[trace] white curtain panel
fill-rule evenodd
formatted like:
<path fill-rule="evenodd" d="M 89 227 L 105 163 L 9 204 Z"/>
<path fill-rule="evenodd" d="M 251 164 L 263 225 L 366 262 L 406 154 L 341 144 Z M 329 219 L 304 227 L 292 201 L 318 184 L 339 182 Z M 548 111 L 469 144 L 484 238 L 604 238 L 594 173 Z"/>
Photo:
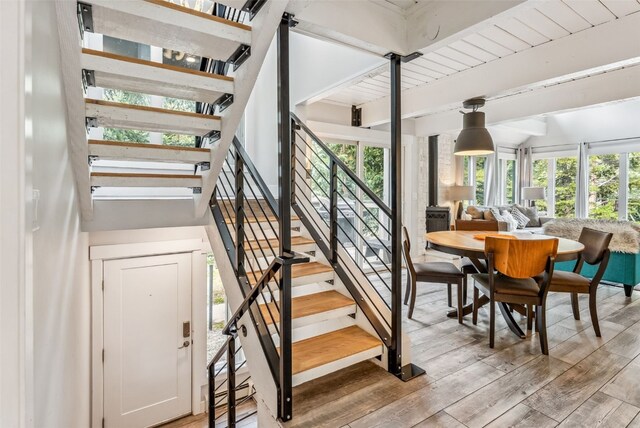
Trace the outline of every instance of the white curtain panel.
<path fill-rule="evenodd" d="M 588 218 L 588 206 L 589 190 L 588 185 L 589 171 L 588 148 L 588 143 L 580 143 L 579 147 L 578 162 L 578 168 L 576 192 L 576 218 Z"/>
<path fill-rule="evenodd" d="M 516 196 L 515 200 L 524 203 L 521 199 L 521 189 L 524 187 L 530 187 L 532 184 L 532 162 L 531 149 L 520 145 L 516 152 L 518 168 L 518 175 L 519 185 L 516 190 Z"/>
<path fill-rule="evenodd" d="M 488 155 L 485 164 L 485 198 L 484 202 L 485 206 L 493 206 L 499 204 L 498 197 L 500 189 L 499 158 L 498 160 L 498 149 L 497 147 L 493 154 Z"/>

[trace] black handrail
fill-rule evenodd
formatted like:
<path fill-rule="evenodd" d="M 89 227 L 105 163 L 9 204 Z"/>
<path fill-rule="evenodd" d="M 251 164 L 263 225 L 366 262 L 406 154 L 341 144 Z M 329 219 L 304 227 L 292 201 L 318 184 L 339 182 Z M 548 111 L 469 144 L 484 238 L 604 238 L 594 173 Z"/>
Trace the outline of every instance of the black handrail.
<path fill-rule="evenodd" d="M 304 130 L 306 134 L 312 138 L 316 144 L 318 144 L 329 157 L 331 161 L 335 162 L 343 172 L 347 174 L 366 195 L 388 216 L 391 217 L 392 213 L 390 207 L 383 202 L 347 165 L 334 154 L 332 150 L 313 133 L 293 112 L 291 116 L 297 126 Z"/>

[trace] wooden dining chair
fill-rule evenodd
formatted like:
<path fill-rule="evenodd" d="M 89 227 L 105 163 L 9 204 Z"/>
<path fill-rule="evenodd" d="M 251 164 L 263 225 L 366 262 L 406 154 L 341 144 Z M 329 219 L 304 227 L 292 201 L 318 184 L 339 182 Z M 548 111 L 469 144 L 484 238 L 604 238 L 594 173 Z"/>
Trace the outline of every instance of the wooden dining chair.
<path fill-rule="evenodd" d="M 463 283 L 467 277 L 453 263 L 445 262 L 413 263 L 410 254 L 411 245 L 406 227 L 403 227 L 403 252 L 408 272 L 404 303 L 406 305 L 410 298 L 408 318 L 411 319 L 415 305 L 416 293 L 416 286 L 417 282 L 423 282 L 447 284 L 448 288 L 449 306 L 451 306 L 451 284 L 457 284 L 457 315 L 459 324 L 463 322 Z"/>
<path fill-rule="evenodd" d="M 535 307 L 536 329 L 539 335 L 542 353 L 548 356 L 548 343 L 547 339 L 545 306 L 551 278 L 554 272 L 554 264 L 559 242 L 558 238 L 548 239 L 510 239 L 499 237 L 487 237 L 485 241 L 485 253 L 487 257 L 488 273 L 484 274 L 474 274 L 475 283 L 474 290 L 473 324 L 477 323 L 479 291 L 489 298 L 490 320 L 490 347 L 494 348 L 495 328 L 495 302 L 527 305 L 527 328 L 531 329 L 533 305 Z M 535 277 L 542 274 L 542 279 L 538 281 Z"/>
<path fill-rule="evenodd" d="M 553 292 L 565 292 L 571 294 L 571 299 L 573 314 L 576 320 L 580 320 L 580 312 L 578 300 L 578 294 L 589 294 L 589 306 L 591 319 L 594 330 L 597 337 L 601 337 L 598 318 L 596 297 L 597 289 L 608 265 L 610 255 L 609 244 L 614 234 L 583 227 L 578 241 L 584 245 L 584 250 L 580 253 L 575 266 L 573 272 L 559 271 L 555 271 L 551 279 L 549 290 Z M 599 265 L 598 269 L 591 281 L 580 274 L 584 263 L 591 265 Z M 542 280 L 541 276 L 537 279 Z"/>
<path fill-rule="evenodd" d="M 499 226 L 497 221 L 479 220 L 455 220 L 455 229 L 465 231 L 476 231 L 499 232 Z M 463 287 L 463 299 L 466 305 L 466 294 L 468 286 L 468 282 L 467 280 L 468 276 L 477 273 L 483 273 L 486 272 L 486 263 L 483 261 L 478 261 L 483 267 L 482 272 L 478 268 L 468 257 L 463 257 L 461 260 L 461 265 L 460 269 L 465 276 Z"/>

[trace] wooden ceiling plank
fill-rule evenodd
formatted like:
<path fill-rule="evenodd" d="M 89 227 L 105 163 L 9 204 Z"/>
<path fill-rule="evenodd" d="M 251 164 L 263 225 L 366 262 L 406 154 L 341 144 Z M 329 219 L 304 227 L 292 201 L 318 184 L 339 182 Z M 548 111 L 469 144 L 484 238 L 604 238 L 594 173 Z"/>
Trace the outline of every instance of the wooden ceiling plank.
<path fill-rule="evenodd" d="M 620 18 L 635 12 L 640 11 L 640 3 L 636 0 L 600 0 L 604 6 L 608 8 L 616 17 Z"/>
<path fill-rule="evenodd" d="M 434 62 L 422 57 L 415 59 L 414 61 L 416 64 L 431 70 L 441 73 L 446 76 L 457 72 L 458 71 L 447 66 Z"/>
<path fill-rule="evenodd" d="M 473 67 L 481 64 L 484 62 L 470 56 L 446 46 L 434 52 L 445 57 L 453 60 L 465 65 L 469 67 Z"/>
<path fill-rule="evenodd" d="M 486 50 L 472 44 L 464 40 L 459 40 L 454 42 L 450 46 L 451 48 L 470 56 L 471 56 L 483 62 L 487 62 L 495 60 L 499 58 L 498 56 Z"/>
<path fill-rule="evenodd" d="M 560 1 L 549 1 L 547 2 L 541 2 L 536 5 L 536 9 L 550 19 L 572 34 L 586 29 L 591 27 L 591 24 L 564 3 Z"/>
<path fill-rule="evenodd" d="M 422 74 L 429 77 L 433 79 L 437 79 L 445 76 L 445 74 L 426 68 L 421 65 L 416 61 L 413 61 L 404 65 L 405 68 L 409 70 L 415 71 L 417 73 Z"/>
<path fill-rule="evenodd" d="M 525 13 L 518 16 L 518 19 L 541 34 L 552 40 L 567 36 L 570 34 L 567 30 L 545 15 L 533 7 Z"/>
<path fill-rule="evenodd" d="M 435 52 L 430 52 L 423 56 L 425 59 L 448 67 L 457 71 L 461 71 L 470 68 L 470 67 L 466 65 L 443 56 L 438 54 Z"/>
<path fill-rule="evenodd" d="M 568 5 L 572 9 L 581 16 L 593 26 L 599 25 L 612 20 L 617 17 L 601 3 L 597 0 L 564 0 L 564 3 Z"/>
<path fill-rule="evenodd" d="M 508 48 L 480 34 L 471 34 L 462 40 L 471 45 L 488 52 L 491 54 L 501 58 L 515 53 L 515 50 Z"/>
<path fill-rule="evenodd" d="M 550 39 L 527 25 L 527 21 L 522 21 L 516 18 L 512 18 L 502 23 L 498 24 L 499 27 L 529 44 L 532 47 L 549 41 Z"/>
<path fill-rule="evenodd" d="M 530 45 L 521 39 L 506 31 L 494 25 L 484 30 L 480 31 L 481 35 L 503 46 L 516 52 L 522 51 L 531 48 L 531 45 Z"/>

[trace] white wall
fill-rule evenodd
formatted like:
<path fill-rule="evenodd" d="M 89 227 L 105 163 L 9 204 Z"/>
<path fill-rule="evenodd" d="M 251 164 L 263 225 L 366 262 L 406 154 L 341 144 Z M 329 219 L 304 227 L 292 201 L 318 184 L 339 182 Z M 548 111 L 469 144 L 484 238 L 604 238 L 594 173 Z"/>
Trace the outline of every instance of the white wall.
<path fill-rule="evenodd" d="M 527 140 L 527 145 L 538 146 L 556 146 L 614 139 L 640 137 L 640 97 L 629 100 L 607 104 L 569 112 L 547 115 L 547 135 L 542 137 L 532 137 Z"/>
<path fill-rule="evenodd" d="M 34 327 L 33 344 L 34 366 L 34 427 L 87 427 L 90 419 L 90 314 L 88 236 L 80 231 L 80 221 L 75 188 L 67 148 L 66 107 L 62 83 L 60 50 L 58 42 L 54 2 L 33 1 L 33 35 L 31 42 L 33 94 L 29 103 L 33 129 L 33 161 L 32 178 L 33 188 L 40 191 L 38 210 L 38 230 L 33 233 L 33 317 Z"/>

